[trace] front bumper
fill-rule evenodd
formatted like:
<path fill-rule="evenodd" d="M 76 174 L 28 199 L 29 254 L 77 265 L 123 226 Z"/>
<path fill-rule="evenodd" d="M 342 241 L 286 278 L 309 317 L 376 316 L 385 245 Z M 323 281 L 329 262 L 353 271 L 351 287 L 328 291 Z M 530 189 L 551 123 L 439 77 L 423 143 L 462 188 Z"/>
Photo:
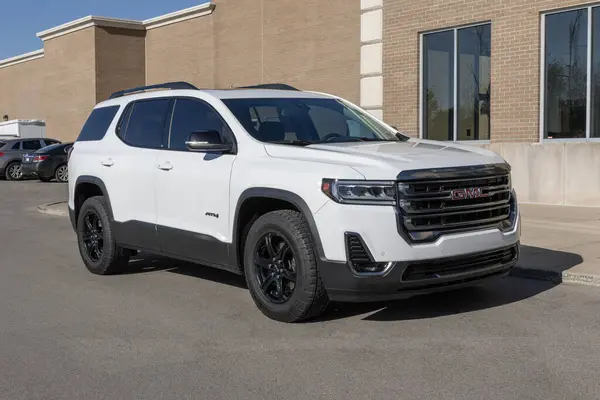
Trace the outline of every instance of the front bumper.
<path fill-rule="evenodd" d="M 506 277 L 518 260 L 520 252 L 520 244 L 516 243 L 512 246 L 459 256 L 449 257 L 411 262 L 395 262 L 384 276 L 357 276 L 347 263 L 329 261 L 321 259 L 319 265 L 319 270 L 331 300 L 345 302 L 361 302 L 382 301 L 406 298 L 416 295 L 448 290 L 479 284 L 495 278 Z M 500 261 L 484 262 L 491 252 L 510 251 L 513 255 Z M 436 270 L 435 266 L 448 266 L 445 273 L 440 269 Z M 484 261 L 473 267 L 473 259 L 479 259 Z M 470 261 L 471 268 L 455 268 L 462 264 L 467 266 Z M 414 274 L 415 271 L 430 271 L 426 274 Z"/>

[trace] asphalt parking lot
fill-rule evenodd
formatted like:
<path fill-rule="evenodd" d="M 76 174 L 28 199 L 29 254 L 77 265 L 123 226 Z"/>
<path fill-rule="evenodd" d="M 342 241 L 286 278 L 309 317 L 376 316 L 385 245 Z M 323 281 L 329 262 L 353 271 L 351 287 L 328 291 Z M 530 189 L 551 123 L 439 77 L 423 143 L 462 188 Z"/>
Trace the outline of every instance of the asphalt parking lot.
<path fill-rule="evenodd" d="M 90 275 L 81 263 L 68 218 L 37 213 L 36 205 L 66 199 L 66 184 L 1 181 L 0 194 L 0 399 L 324 399 L 600 399 L 600 289 L 508 277 L 494 286 L 421 297 L 386 304 L 336 305 L 320 320 L 291 326 L 267 320 L 254 306 L 241 278 L 227 273 L 160 259 L 135 259 L 126 275 L 103 277 Z"/>

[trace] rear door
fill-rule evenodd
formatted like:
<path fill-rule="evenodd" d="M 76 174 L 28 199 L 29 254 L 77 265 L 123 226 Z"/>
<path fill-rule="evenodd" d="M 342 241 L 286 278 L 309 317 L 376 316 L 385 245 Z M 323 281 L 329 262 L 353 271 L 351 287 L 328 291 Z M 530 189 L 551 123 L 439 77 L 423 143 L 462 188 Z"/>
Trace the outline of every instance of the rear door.
<path fill-rule="evenodd" d="M 117 126 L 117 137 L 120 143 L 111 147 L 110 154 L 106 153 L 103 162 L 105 169 L 105 183 L 109 192 L 114 218 L 117 223 L 118 229 L 122 229 L 119 236 L 126 240 L 124 244 L 156 251 L 160 248 L 156 231 L 156 203 L 155 192 L 158 156 L 163 143 L 163 136 L 170 111 L 171 98 L 156 98 L 134 101 L 127 106 Z"/>

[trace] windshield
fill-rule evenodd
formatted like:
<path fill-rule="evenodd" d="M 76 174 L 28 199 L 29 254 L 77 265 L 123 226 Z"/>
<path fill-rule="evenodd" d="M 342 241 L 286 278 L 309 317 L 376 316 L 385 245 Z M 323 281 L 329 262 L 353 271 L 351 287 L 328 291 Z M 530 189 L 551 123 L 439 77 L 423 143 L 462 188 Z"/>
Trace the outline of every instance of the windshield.
<path fill-rule="evenodd" d="M 326 143 L 381 141 L 403 141 L 408 139 L 391 130 L 363 111 L 337 99 L 305 98 L 244 98 L 242 99 L 224 99 L 223 101 L 245 128 L 254 138 L 263 142 L 303 145 Z"/>

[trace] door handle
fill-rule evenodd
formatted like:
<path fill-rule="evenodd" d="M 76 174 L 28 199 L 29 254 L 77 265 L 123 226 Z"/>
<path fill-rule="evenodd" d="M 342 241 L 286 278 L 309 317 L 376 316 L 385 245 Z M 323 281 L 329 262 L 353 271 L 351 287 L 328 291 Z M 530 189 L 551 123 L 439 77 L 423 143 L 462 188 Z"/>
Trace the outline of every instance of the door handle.
<path fill-rule="evenodd" d="M 108 159 L 101 161 L 101 165 L 108 167 L 110 167 L 114 165 L 114 161 L 112 159 L 108 158 Z"/>
<path fill-rule="evenodd" d="M 156 167 L 161 170 L 168 171 L 173 169 L 172 163 L 168 161 L 162 164 L 160 164 Z"/>

